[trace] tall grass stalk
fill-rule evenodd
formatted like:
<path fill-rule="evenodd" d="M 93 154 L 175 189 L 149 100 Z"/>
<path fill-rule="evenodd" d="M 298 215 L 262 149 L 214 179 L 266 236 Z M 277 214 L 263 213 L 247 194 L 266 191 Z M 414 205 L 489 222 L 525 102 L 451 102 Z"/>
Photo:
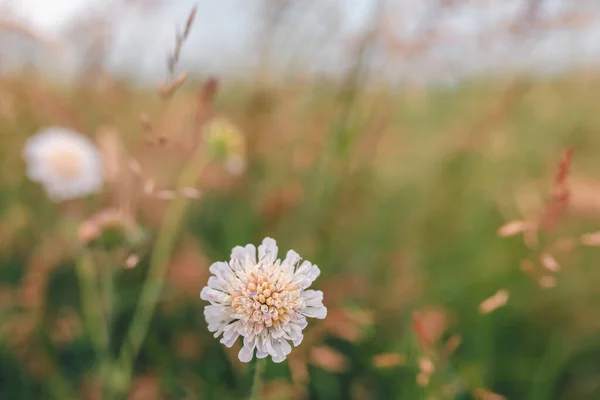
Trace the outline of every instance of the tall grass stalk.
<path fill-rule="evenodd" d="M 93 345 L 100 361 L 105 357 L 108 350 L 108 330 L 106 324 L 103 323 L 102 306 L 100 294 L 98 290 L 98 285 L 93 256 L 89 249 L 82 249 L 77 261 L 76 268 L 80 286 L 80 294 L 81 298 L 84 323 L 89 334 Z"/>
<path fill-rule="evenodd" d="M 152 252 L 148 275 L 145 280 L 137 307 L 124 343 L 119 354 L 118 364 L 119 370 L 117 375 L 113 375 L 111 383 L 117 392 L 124 392 L 128 388 L 132 375 L 133 366 L 148 331 L 153 314 L 162 292 L 169 263 L 190 199 L 183 196 L 179 196 L 170 204 Z M 204 147 L 198 149 L 184 169 L 179 178 L 177 186 L 178 192 L 185 187 L 194 186 L 208 162 L 210 158 Z"/>

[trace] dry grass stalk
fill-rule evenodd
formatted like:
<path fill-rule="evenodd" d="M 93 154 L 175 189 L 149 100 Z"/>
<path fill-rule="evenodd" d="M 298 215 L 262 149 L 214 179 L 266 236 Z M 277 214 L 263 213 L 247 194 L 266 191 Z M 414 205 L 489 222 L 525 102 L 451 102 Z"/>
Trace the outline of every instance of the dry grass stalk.
<path fill-rule="evenodd" d="M 183 32 L 176 31 L 175 47 L 172 54 L 167 57 L 167 63 L 169 74 L 169 80 L 160 86 L 158 91 L 161 98 L 165 101 L 170 99 L 177 90 L 181 87 L 188 77 L 188 72 L 183 72 L 176 77 L 175 74 L 176 66 L 180 59 L 181 51 L 185 42 L 188 38 L 197 12 L 197 6 L 194 6 L 189 14 Z"/>
<path fill-rule="evenodd" d="M 204 127 L 207 123 L 214 115 L 213 104 L 219 88 L 219 83 L 217 79 L 211 76 L 204 84 L 198 94 L 196 107 L 195 120 L 196 125 L 194 135 L 194 147 L 198 146 L 198 141 Z"/>
<path fill-rule="evenodd" d="M 139 255 L 135 254 L 132 254 L 128 256 L 125 261 L 125 266 L 127 269 L 131 269 L 135 267 L 139 263 L 140 259 Z"/>
<path fill-rule="evenodd" d="M 543 288 L 552 288 L 556 286 L 557 282 L 557 281 L 556 277 L 548 275 L 540 277 L 538 282 L 540 287 Z"/>
<path fill-rule="evenodd" d="M 497 293 L 483 301 L 480 305 L 480 312 L 484 314 L 488 314 L 505 305 L 506 305 L 509 299 L 509 294 L 507 290 L 501 288 Z"/>
<path fill-rule="evenodd" d="M 384 353 L 373 356 L 372 361 L 373 365 L 378 368 L 389 368 L 398 366 L 406 364 L 406 358 L 404 355 L 397 353 Z"/>
<path fill-rule="evenodd" d="M 419 361 L 419 369 L 420 369 L 422 373 L 424 373 L 428 375 L 432 375 L 435 371 L 435 366 L 431 359 L 427 357 L 422 357 Z"/>
<path fill-rule="evenodd" d="M 476 148 L 487 137 L 486 133 L 488 133 L 495 127 L 505 120 L 513 108 L 524 95 L 528 92 L 532 85 L 528 80 L 522 79 L 517 79 L 505 89 L 503 94 L 499 96 L 498 101 L 491 106 L 458 140 L 459 150 L 467 150 Z"/>
<path fill-rule="evenodd" d="M 543 267 L 549 271 L 553 272 L 557 272 L 560 270 L 560 266 L 556 259 L 549 253 L 542 253 L 540 256 L 540 262 Z"/>
<path fill-rule="evenodd" d="M 529 274 L 533 273 L 535 266 L 533 262 L 531 260 L 527 259 L 523 259 L 522 261 L 521 259 L 520 267 L 523 272 L 527 274 Z"/>
<path fill-rule="evenodd" d="M 319 346 L 313 348 L 311 352 L 311 363 L 324 369 L 330 372 L 337 373 L 341 373 L 345 371 L 347 367 L 348 361 L 346 357 L 342 354 L 326 346 Z"/>
<path fill-rule="evenodd" d="M 427 351 L 432 350 L 446 330 L 448 326 L 448 317 L 445 311 L 431 308 L 418 312 L 414 312 L 412 317 L 413 321 L 412 326 L 420 346 L 422 350 Z"/>
<path fill-rule="evenodd" d="M 83 243 L 90 243 L 99 237 L 104 230 L 114 228 L 122 228 L 127 232 L 133 232 L 136 226 L 135 221 L 118 209 L 106 209 L 97 213 L 80 224 L 78 234 L 79 240 Z"/>
<path fill-rule="evenodd" d="M 327 326 L 329 333 L 352 343 L 358 343 L 361 338 L 361 333 L 360 324 L 352 320 L 343 309 L 334 309 L 329 312 L 327 320 L 323 323 Z"/>
<path fill-rule="evenodd" d="M 477 400 L 507 400 L 506 397 L 500 395 L 492 392 L 486 389 L 480 388 L 475 391 L 475 396 Z"/>
<path fill-rule="evenodd" d="M 201 192 L 199 189 L 191 187 L 186 187 L 182 189 L 181 188 L 180 194 L 185 197 L 192 199 L 199 199 L 201 196 Z"/>
<path fill-rule="evenodd" d="M 447 341 L 444 346 L 444 356 L 447 357 L 452 354 L 459 348 L 462 343 L 462 339 L 460 335 L 456 334 L 453 334 Z"/>
<path fill-rule="evenodd" d="M 546 231 L 552 230 L 556 225 L 559 219 L 564 213 L 568 204 L 571 195 L 567 181 L 572 161 L 573 148 L 569 147 L 564 152 L 563 156 L 560 160 L 554 181 L 552 198 L 543 215 L 541 226 Z"/>
<path fill-rule="evenodd" d="M 160 97 L 164 100 L 168 100 L 186 81 L 188 76 L 188 72 L 183 72 L 175 78 L 166 83 L 159 86 L 159 93 Z"/>
<path fill-rule="evenodd" d="M 577 238 L 570 237 L 566 237 L 558 240 L 553 244 L 553 248 L 561 252 L 569 252 L 573 250 L 577 247 L 578 243 L 578 242 Z"/>
<path fill-rule="evenodd" d="M 430 381 L 430 375 L 429 375 L 422 372 L 417 375 L 416 381 L 419 386 L 424 387 L 428 386 Z"/>
<path fill-rule="evenodd" d="M 581 243 L 586 246 L 595 247 L 599 247 L 600 245 L 600 231 L 596 232 L 595 232 L 582 235 L 580 239 Z"/>
<path fill-rule="evenodd" d="M 171 190 L 161 190 L 157 192 L 156 191 L 155 197 L 162 200 L 171 200 L 175 199 L 177 195 L 175 191 Z"/>
<path fill-rule="evenodd" d="M 153 179 L 149 179 L 144 182 L 143 191 L 143 192 L 145 195 L 149 195 L 153 194 L 156 188 L 156 183 Z"/>
<path fill-rule="evenodd" d="M 96 141 L 101 152 L 103 158 L 104 176 L 107 183 L 116 184 L 121 176 L 125 151 L 124 146 L 120 137 L 119 133 L 116 129 L 109 127 L 102 127 L 97 130 Z"/>
<path fill-rule="evenodd" d="M 169 72 L 172 76 L 174 74 L 176 66 L 179 60 L 182 48 L 190 33 L 197 11 L 197 6 L 194 6 L 190 12 L 187 19 L 183 32 L 176 31 L 176 42 L 174 50 L 172 54 L 168 57 L 167 61 Z"/>
<path fill-rule="evenodd" d="M 152 124 L 150 118 L 146 113 L 142 113 L 140 116 L 140 123 L 142 127 L 145 132 L 152 132 Z"/>
<path fill-rule="evenodd" d="M 197 97 L 197 103 L 196 118 L 198 122 L 203 122 L 210 118 L 212 113 L 212 105 L 214 101 L 218 91 L 219 83 L 217 79 L 211 76 L 204 84 Z"/>
<path fill-rule="evenodd" d="M 531 228 L 532 224 L 531 222 L 520 220 L 516 220 L 507 223 L 498 229 L 498 236 L 503 237 L 508 237 L 513 236 L 517 234 L 525 232 Z"/>
<path fill-rule="evenodd" d="M 136 175 L 142 175 L 142 169 L 140 163 L 136 160 L 132 158 L 130 158 L 128 162 L 128 166 L 132 172 Z"/>

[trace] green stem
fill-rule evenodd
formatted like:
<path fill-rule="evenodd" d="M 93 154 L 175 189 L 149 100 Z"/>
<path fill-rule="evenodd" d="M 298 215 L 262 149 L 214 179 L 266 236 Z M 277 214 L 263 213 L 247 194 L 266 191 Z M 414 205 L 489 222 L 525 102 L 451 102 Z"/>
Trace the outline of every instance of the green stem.
<path fill-rule="evenodd" d="M 110 390 L 110 384 L 112 364 L 109 346 L 109 337 L 110 309 L 112 304 L 113 282 L 112 270 L 103 271 L 102 275 L 103 279 L 103 284 L 102 291 L 99 290 L 98 283 L 98 278 L 95 267 L 92 252 L 88 249 L 83 249 L 77 261 L 77 271 L 80 287 L 83 319 L 96 353 L 99 364 L 99 376 L 104 390 Z M 103 313 L 102 301 L 106 302 L 107 308 L 107 312 Z"/>
<path fill-rule="evenodd" d="M 148 275 L 143 286 L 139 301 L 126 338 L 119 355 L 119 362 L 121 369 L 118 376 L 113 376 L 113 384 L 119 392 L 125 391 L 129 385 L 131 379 L 133 366 L 147 333 L 153 315 L 163 289 L 165 277 L 171 256 L 187 207 L 190 202 L 188 198 L 179 195 L 170 204 L 152 252 Z M 194 155 L 179 177 L 177 186 L 178 192 L 185 187 L 194 186 L 209 160 L 203 149 L 199 149 Z"/>
<path fill-rule="evenodd" d="M 110 345 L 110 333 L 113 316 L 114 298 L 114 265 L 109 261 L 105 261 L 102 273 L 103 286 L 102 290 L 105 304 L 105 316 L 106 324 L 109 335 L 108 342 L 109 347 Z"/>
<path fill-rule="evenodd" d="M 103 267 L 101 273 L 101 297 L 104 303 L 104 319 L 107 336 L 106 350 L 100 364 L 100 378 L 103 384 L 103 390 L 105 393 L 105 399 L 110 399 L 112 394 L 112 386 L 111 381 L 113 370 L 115 365 L 111 350 L 111 336 L 114 312 L 114 306 L 116 303 L 115 280 L 116 266 L 114 260 L 109 253 L 102 252 L 102 263 Z"/>
<path fill-rule="evenodd" d="M 257 359 L 255 369 L 252 388 L 249 400 L 258 400 L 262 397 L 263 377 L 264 372 L 266 365 L 266 358 L 261 359 Z"/>
<path fill-rule="evenodd" d="M 105 356 L 108 348 L 108 333 L 104 321 L 100 296 L 97 286 L 97 278 L 92 253 L 87 249 L 83 249 L 78 259 L 76 268 L 79 281 L 82 306 L 82 312 L 85 325 L 100 361 Z"/>
<path fill-rule="evenodd" d="M 50 396 L 56 400 L 63 400 L 74 399 L 76 398 L 69 384 L 69 381 L 58 371 L 54 368 L 50 374 L 47 379 L 47 384 L 49 391 Z"/>

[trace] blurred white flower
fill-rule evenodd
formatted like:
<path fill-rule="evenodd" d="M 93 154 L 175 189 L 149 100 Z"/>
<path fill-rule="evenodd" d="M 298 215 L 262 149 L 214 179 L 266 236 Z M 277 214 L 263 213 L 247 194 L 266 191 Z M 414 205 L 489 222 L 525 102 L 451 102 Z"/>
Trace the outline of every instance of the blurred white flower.
<path fill-rule="evenodd" d="M 323 292 L 307 289 L 320 274 L 319 268 L 307 261 L 300 263 L 300 256 L 293 250 L 288 251 L 286 258 L 282 261 L 277 258 L 278 249 L 275 240 L 266 237 L 258 248 L 258 261 L 255 246 L 250 243 L 244 247 L 238 246 L 233 249 L 230 262 L 216 262 L 210 268 L 210 272 L 214 275 L 209 278 L 207 287 L 203 288 L 200 297 L 212 304 L 205 308 L 204 314 L 208 324 L 208 330 L 215 333 L 215 337 L 223 335 L 221 342 L 228 347 L 232 346 L 239 336 L 243 336 L 243 346 L 238 355 L 241 362 L 249 362 L 253 357 L 255 349 L 257 358 L 264 358 L 270 355 L 274 362 L 282 362 L 291 351 L 290 340 L 296 347 L 302 342 L 303 336 L 302 331 L 307 325 L 306 317 L 325 319 L 328 310 L 323 306 Z"/>
<path fill-rule="evenodd" d="M 101 154 L 93 142 L 86 137 L 70 129 L 57 127 L 49 127 L 41 130 L 26 143 L 23 150 L 23 156 L 27 164 L 27 174 L 30 179 L 43 185 L 50 198 L 55 201 L 61 201 L 81 197 L 98 191 L 103 183 L 103 171 Z"/>

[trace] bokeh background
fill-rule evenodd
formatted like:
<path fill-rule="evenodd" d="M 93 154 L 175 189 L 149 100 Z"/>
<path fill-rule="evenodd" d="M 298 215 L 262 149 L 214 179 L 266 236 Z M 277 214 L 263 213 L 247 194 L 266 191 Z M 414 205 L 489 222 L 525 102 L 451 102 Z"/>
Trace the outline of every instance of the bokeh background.
<path fill-rule="evenodd" d="M 588 234 L 600 229 L 599 4 L 595 1 L 557 0 L 343 0 L 97 1 L 3 0 L 0 11 L 0 399 L 99 398 L 95 354 L 82 321 L 74 255 L 65 235 L 65 220 L 90 217 L 132 194 L 118 183 L 82 204 L 53 204 L 39 187 L 27 180 L 20 150 L 28 137 L 46 126 L 68 126 L 98 139 L 109 130 L 162 188 L 169 188 L 196 141 L 193 126 L 204 94 L 219 81 L 210 112 L 235 124 L 245 137 L 247 170 L 237 175 L 218 164 L 210 165 L 197 185 L 203 195 L 192 204 L 170 265 L 166 287 L 136 365 L 129 399 L 240 399 L 248 395 L 252 367 L 237 361 L 237 348 L 226 349 L 207 331 L 200 294 L 212 262 L 227 259 L 232 246 L 260 242 L 265 235 L 278 239 L 280 250 L 292 248 L 323 270 L 316 286 L 323 290 L 329 318 L 309 324 L 304 343 L 282 364 L 268 364 L 265 399 L 376 399 L 591 400 L 600 398 L 600 279 L 598 237 Z M 133 249 L 114 243 L 95 248 L 99 275 L 109 265 L 116 270 L 117 297 L 112 310 L 111 344 L 117 352 L 133 312 L 148 265 L 148 253 L 170 199 L 146 196 L 126 202 L 137 224 L 147 233 L 146 243 L 134 249 L 140 260 L 135 266 L 123 260 Z M 194 3 L 198 6 L 195 22 L 176 70 L 190 72 L 186 83 L 166 102 L 157 88 L 168 75 L 166 59 Z M 555 224 L 535 233 L 566 186 L 569 197 Z M 568 147 L 574 150 L 566 181 L 554 175 L 569 164 L 560 160 Z M 502 297 L 493 311 L 480 304 L 500 290 Z M 503 236 L 526 225 L 525 235 Z"/>

